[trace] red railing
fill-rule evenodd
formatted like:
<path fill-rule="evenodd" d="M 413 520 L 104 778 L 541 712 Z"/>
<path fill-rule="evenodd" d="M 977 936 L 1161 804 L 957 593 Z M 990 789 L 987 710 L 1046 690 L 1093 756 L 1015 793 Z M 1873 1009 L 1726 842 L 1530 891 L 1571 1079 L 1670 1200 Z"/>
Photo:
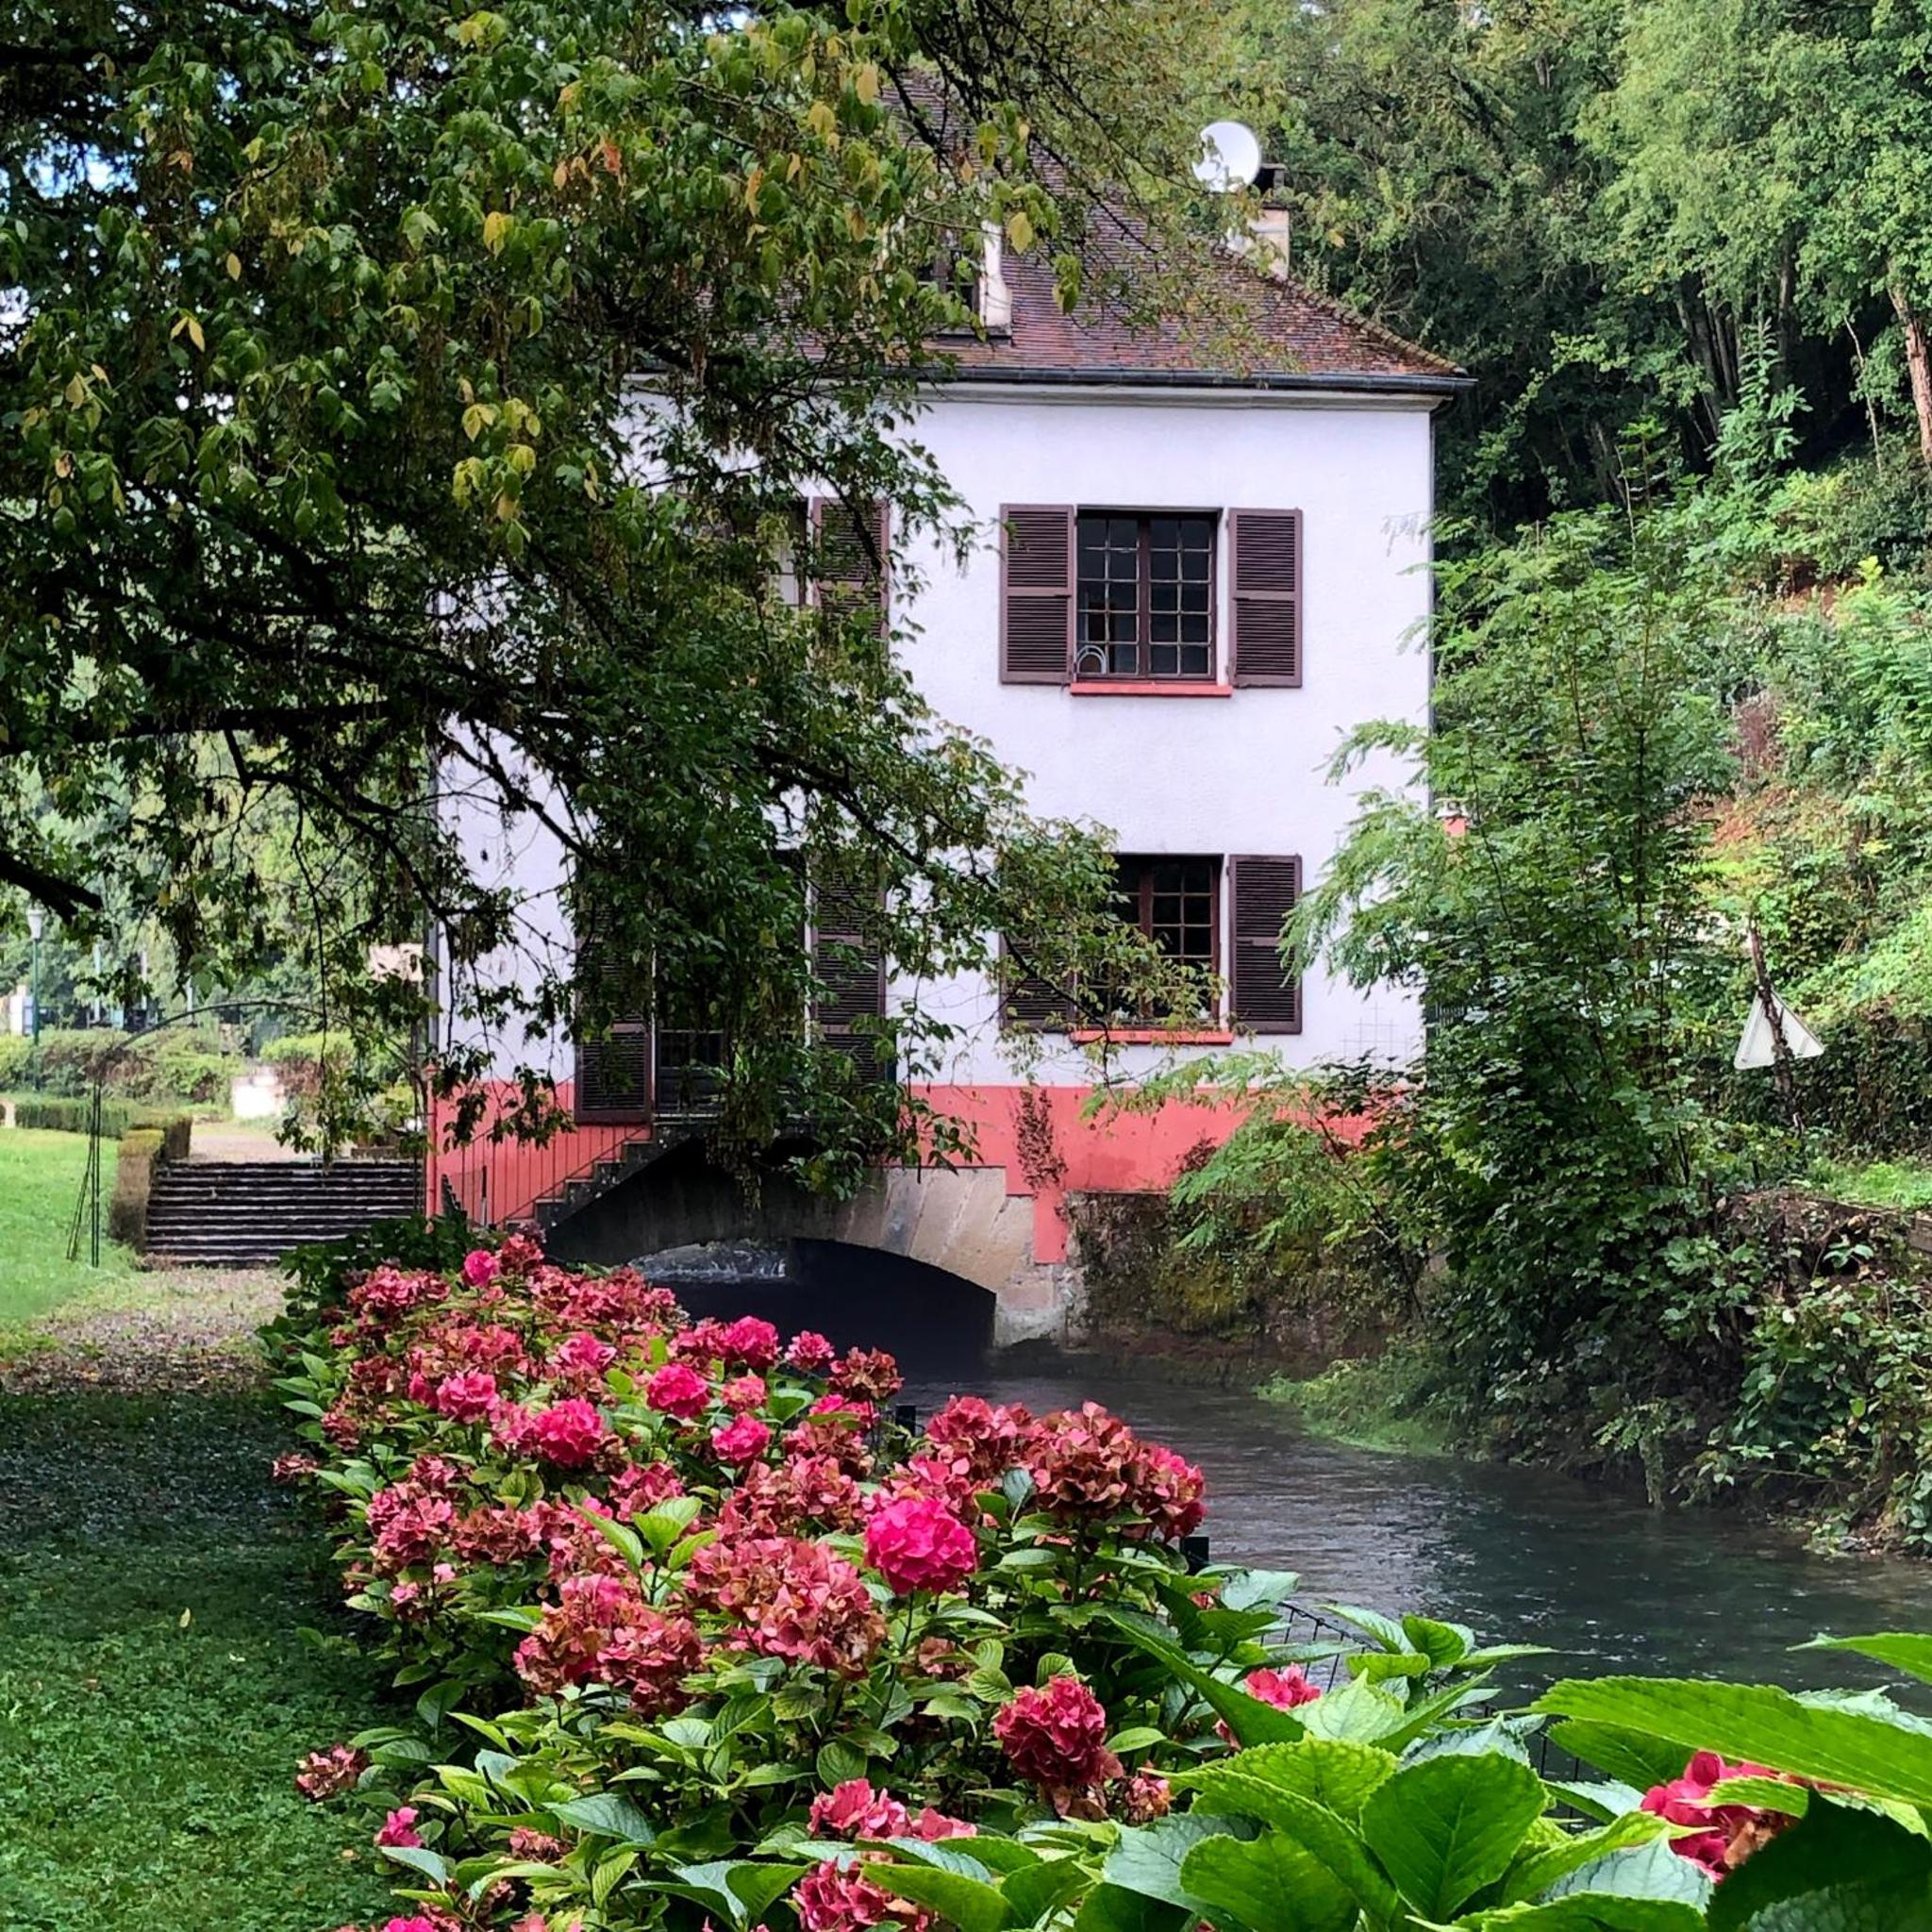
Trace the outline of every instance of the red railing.
<path fill-rule="evenodd" d="M 654 1138 L 648 1125 L 575 1125 L 564 1127 L 541 1142 L 520 1141 L 507 1133 L 492 1140 L 491 1128 L 516 1107 L 521 1091 L 511 1084 L 492 1088 L 483 1115 L 466 1144 L 450 1145 L 456 1108 L 448 1102 L 432 1103 L 429 1156 L 425 1165 L 426 1208 L 431 1214 L 442 1211 L 451 1198 L 473 1222 L 500 1225 L 530 1218 L 539 1202 L 558 1192 L 628 1144 Z M 561 1082 L 557 1100 L 567 1114 L 573 1099 L 572 1083 Z"/>

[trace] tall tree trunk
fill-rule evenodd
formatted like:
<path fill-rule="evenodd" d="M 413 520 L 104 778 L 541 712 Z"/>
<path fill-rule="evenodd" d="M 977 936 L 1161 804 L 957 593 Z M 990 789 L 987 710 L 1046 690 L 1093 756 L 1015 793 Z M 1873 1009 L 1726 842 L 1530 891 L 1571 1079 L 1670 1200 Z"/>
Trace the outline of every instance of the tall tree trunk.
<path fill-rule="evenodd" d="M 1888 291 L 1903 328 L 1911 391 L 1918 423 L 1921 457 L 1932 466 L 1932 353 L 1929 353 L 1924 322 L 1909 302 L 1900 286 L 1894 282 Z"/>

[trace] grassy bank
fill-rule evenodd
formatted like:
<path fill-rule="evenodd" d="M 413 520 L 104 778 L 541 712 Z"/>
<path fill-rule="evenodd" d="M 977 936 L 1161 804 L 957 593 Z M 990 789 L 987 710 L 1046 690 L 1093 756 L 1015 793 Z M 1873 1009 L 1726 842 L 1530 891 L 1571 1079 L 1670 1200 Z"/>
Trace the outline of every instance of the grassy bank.
<path fill-rule="evenodd" d="M 1446 1456 L 1460 1453 L 1452 1421 L 1433 1391 L 1422 1359 L 1398 1344 L 1375 1357 L 1338 1360 L 1315 1376 L 1300 1379 L 1279 1374 L 1261 1386 L 1257 1393 L 1290 1409 L 1309 1433 L 1361 1448 L 1415 1455 Z"/>
<path fill-rule="evenodd" d="M 198 1932 L 218 1924 L 263 1932 L 313 1932 L 376 1912 L 385 1898 L 366 1850 L 345 1855 L 341 1816 L 306 1807 L 290 1783 L 299 1755 L 373 1721 L 375 1675 L 342 1641 L 306 1641 L 301 1628 L 329 1621 L 328 1587 L 312 1541 L 264 1480 L 280 1425 L 261 1393 L 233 1391 L 147 1398 L 72 1391 L 0 1396 L 0 1923 L 18 1932 Z"/>
<path fill-rule="evenodd" d="M 133 1257 L 125 1249 L 104 1246 L 102 1270 L 66 1260 L 66 1241 L 84 1176 L 88 1141 L 84 1135 L 28 1129 L 0 1131 L 0 1331 L 34 1321 L 82 1291 L 133 1273 Z M 112 1186 L 113 1147 L 104 1147 L 104 1198 Z"/>
<path fill-rule="evenodd" d="M 380 1720 L 375 1674 L 341 1636 L 304 1637 L 304 1628 L 336 1629 L 335 1590 L 314 1531 L 268 1483 L 268 1462 L 288 1441 L 266 1390 L 252 1331 L 280 1306 L 279 1284 L 268 1273 L 64 1271 L 44 1259 L 54 1223 L 34 1229 L 4 1176 L 34 1174 L 71 1207 L 62 1162 L 17 1133 L 0 1135 L 0 1201 L 8 1243 L 0 1258 L 0 1306 L 15 1318 L 0 1335 L 0 1924 L 11 1932 L 313 1932 L 382 1915 L 387 1896 L 359 1827 L 340 1810 L 317 1811 L 300 1801 L 291 1782 L 300 1756 Z"/>

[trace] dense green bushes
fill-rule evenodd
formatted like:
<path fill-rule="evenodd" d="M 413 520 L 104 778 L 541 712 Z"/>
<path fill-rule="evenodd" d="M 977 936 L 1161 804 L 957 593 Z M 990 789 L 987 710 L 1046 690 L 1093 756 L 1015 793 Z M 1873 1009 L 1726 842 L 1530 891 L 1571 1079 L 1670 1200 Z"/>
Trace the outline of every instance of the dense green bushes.
<path fill-rule="evenodd" d="M 167 1136 L 169 1158 L 186 1158 L 192 1118 L 166 1108 L 139 1106 L 124 1101 L 102 1101 L 98 1123 L 103 1137 L 118 1141 L 134 1129 L 152 1129 Z M 92 1099 L 33 1095 L 24 1095 L 13 1102 L 14 1121 L 18 1127 L 77 1133 L 91 1132 L 95 1123 Z"/>
<path fill-rule="evenodd" d="M 24 1037 L 0 1037 L 0 1089 L 20 1091 L 30 1087 L 54 1097 L 78 1097 L 90 1091 L 99 1074 L 106 1092 L 118 1100 L 210 1103 L 225 1099 L 229 1079 L 242 1068 L 241 1057 L 223 1046 L 215 1030 L 169 1028 L 148 1036 L 132 1036 L 108 1028 L 49 1029 L 37 1043 Z"/>

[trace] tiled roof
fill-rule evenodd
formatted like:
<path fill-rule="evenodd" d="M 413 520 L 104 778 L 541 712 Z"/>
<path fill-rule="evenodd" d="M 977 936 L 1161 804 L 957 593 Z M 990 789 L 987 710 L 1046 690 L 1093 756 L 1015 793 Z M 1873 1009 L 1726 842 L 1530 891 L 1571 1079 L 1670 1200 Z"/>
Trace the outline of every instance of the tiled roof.
<path fill-rule="evenodd" d="M 963 379 L 1180 383 L 1189 380 L 1262 388 L 1334 386 L 1442 393 L 1468 386 L 1456 365 L 1407 341 L 1293 280 L 1278 278 L 1228 252 L 1203 272 L 1208 281 L 1198 315 L 1139 317 L 1103 300 L 1088 300 L 1067 313 L 1058 304 L 1051 266 L 1037 255 L 1016 258 L 1008 250 L 1003 269 L 1013 302 L 1010 333 L 948 341 L 944 348 Z"/>

